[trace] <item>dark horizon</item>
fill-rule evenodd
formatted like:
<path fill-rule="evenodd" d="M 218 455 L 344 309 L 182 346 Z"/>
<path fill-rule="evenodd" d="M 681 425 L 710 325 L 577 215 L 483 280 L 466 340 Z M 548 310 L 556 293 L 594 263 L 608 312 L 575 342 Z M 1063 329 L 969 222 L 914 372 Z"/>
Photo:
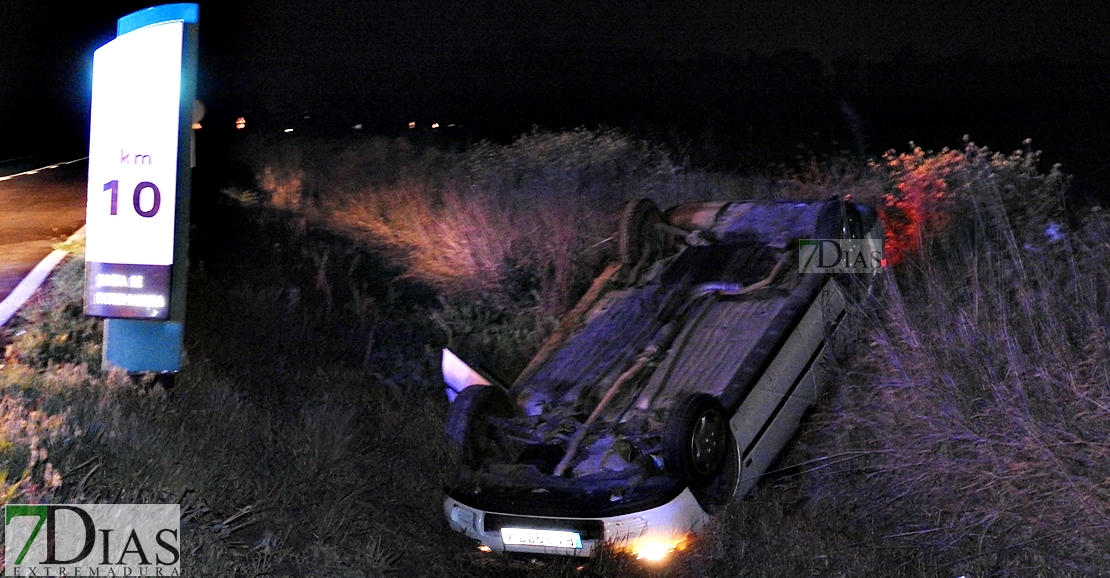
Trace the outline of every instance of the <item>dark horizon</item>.
<path fill-rule="evenodd" d="M 462 140 L 505 139 L 538 126 L 551 128 L 608 125 L 700 150 L 690 162 L 754 171 L 792 160 L 800 145 L 805 153 L 828 155 L 840 148 L 875 156 L 892 147 L 903 151 L 911 140 L 927 148 L 956 147 L 962 135 L 1006 153 L 1028 138 L 1044 153 L 1044 170 L 1058 161 L 1086 188 L 1106 190 L 1107 172 L 1098 159 L 1110 145 L 1104 88 L 1110 85 L 1110 34 L 1103 34 L 1106 23 L 1080 8 L 1025 7 L 999 2 L 956 8 L 896 6 L 864 1 L 739 6 L 711 1 L 693 8 L 641 3 L 576 8 L 540 3 L 526 8 L 481 1 L 469 4 L 416 0 L 377 7 L 360 3 L 241 0 L 237 2 L 201 2 L 199 97 L 209 108 L 204 131 L 221 132 L 242 114 L 264 125 L 298 122 L 327 133 L 362 123 L 366 133 L 402 134 L 408 122 L 463 124 Z M 113 38 L 115 19 L 151 3 L 124 1 L 58 12 L 29 0 L 3 0 L 10 18 L 0 20 L 5 36 L 12 39 L 0 57 L 0 159 L 49 150 L 79 151 L 86 141 L 92 50 Z"/>

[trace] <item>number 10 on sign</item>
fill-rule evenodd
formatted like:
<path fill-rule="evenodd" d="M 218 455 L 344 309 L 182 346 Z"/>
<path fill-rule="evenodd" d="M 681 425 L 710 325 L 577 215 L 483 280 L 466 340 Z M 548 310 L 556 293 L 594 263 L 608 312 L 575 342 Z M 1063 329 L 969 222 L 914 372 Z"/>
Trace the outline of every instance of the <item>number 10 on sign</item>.
<path fill-rule="evenodd" d="M 142 181 L 135 188 L 133 198 L 133 206 L 136 214 L 142 217 L 147 218 L 153 217 L 157 214 L 161 204 L 161 197 L 159 188 L 154 184 L 147 181 Z M 118 204 L 119 182 L 117 179 L 104 184 L 104 191 L 111 191 L 111 196 L 110 215 L 118 215 Z M 149 210 L 144 210 L 142 207 L 141 194 L 147 190 L 152 191 L 152 199 Z"/>

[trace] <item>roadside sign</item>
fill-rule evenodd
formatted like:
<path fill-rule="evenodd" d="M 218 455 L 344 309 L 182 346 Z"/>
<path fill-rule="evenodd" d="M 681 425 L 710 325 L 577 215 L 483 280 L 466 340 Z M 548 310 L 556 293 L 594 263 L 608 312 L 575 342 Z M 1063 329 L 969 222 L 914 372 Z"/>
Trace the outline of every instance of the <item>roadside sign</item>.
<path fill-rule="evenodd" d="M 172 4 L 147 8 L 119 19 L 116 38 L 94 52 L 86 229 L 86 273 L 85 314 L 108 318 L 105 334 L 105 360 L 133 371 L 177 371 L 183 332 L 189 198 L 192 112 L 195 94 L 198 4 Z M 140 324 L 160 322 L 169 325 L 145 326 Z"/>

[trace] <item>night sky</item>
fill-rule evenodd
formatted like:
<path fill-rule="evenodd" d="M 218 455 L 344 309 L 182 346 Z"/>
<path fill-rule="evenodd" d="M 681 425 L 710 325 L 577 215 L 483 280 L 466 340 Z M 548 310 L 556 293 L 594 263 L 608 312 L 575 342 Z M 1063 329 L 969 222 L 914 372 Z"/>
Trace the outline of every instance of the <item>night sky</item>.
<path fill-rule="evenodd" d="M 469 123 L 474 127 L 589 124 L 636 125 L 669 123 L 696 137 L 730 124 L 749 134 L 747 145 L 727 136 L 716 138 L 723 147 L 765 147 L 759 132 L 798 135 L 844 123 L 844 103 L 861 120 L 870 155 L 911 139 L 955 146 L 964 132 L 993 148 L 1010 149 L 1028 135 L 1050 152 L 1055 144 L 1066 161 L 1093 147 L 1092 156 L 1110 153 L 1106 127 L 1110 66 L 1110 11 L 1101 2 L 897 2 L 861 0 L 646 2 L 543 2 L 394 0 L 364 1 L 225 0 L 200 3 L 200 93 L 217 125 L 244 112 L 283 123 L 283 117 L 310 113 L 339 124 L 359 122 L 386 133 L 409 119 Z M 80 147 L 87 124 L 93 50 L 114 37 L 115 19 L 151 3 L 108 0 L 73 9 L 59 2 L 0 0 L 0 160 L 51 148 Z M 773 120 L 782 130 L 761 126 Z M 1084 126 L 1091 135 L 1075 135 Z"/>

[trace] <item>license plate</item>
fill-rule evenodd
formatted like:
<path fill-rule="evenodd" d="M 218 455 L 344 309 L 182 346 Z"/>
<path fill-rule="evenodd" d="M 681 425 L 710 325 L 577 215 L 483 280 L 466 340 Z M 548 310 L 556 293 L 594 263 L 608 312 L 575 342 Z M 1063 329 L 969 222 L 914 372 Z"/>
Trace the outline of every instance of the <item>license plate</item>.
<path fill-rule="evenodd" d="M 507 545 L 520 545 L 580 549 L 582 545 L 580 534 L 576 532 L 517 528 L 501 528 L 503 542 Z"/>

